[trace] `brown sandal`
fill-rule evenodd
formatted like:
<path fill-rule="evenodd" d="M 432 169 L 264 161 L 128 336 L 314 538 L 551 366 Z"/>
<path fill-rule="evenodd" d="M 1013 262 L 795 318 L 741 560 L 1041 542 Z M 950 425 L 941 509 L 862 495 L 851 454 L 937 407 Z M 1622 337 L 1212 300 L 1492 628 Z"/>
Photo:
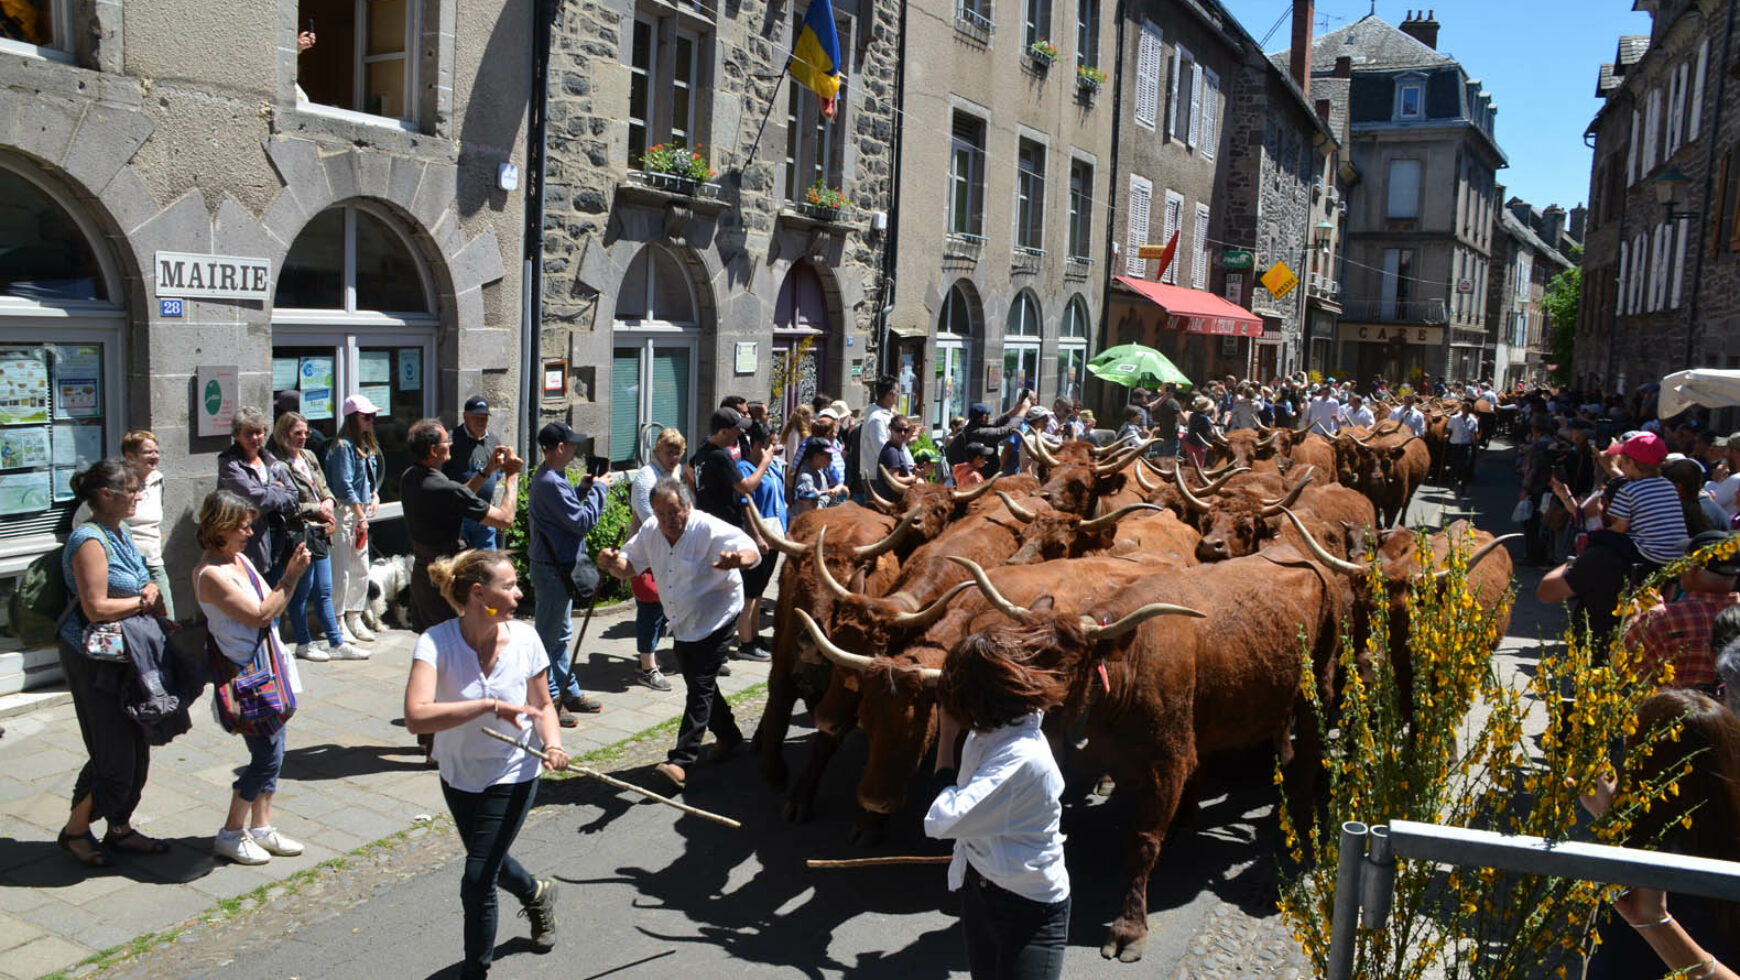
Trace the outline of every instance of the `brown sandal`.
<path fill-rule="evenodd" d="M 106 868 L 110 863 L 108 855 L 101 850 L 98 840 L 88 831 L 82 834 L 70 834 L 63 829 L 57 837 L 57 845 L 80 863 L 88 867 Z M 84 842 L 89 849 L 82 853 L 73 846 L 77 842 Z"/>
<path fill-rule="evenodd" d="M 135 828 L 129 828 L 118 833 L 112 829 L 106 833 L 103 844 L 114 851 L 140 854 L 158 854 L 167 853 L 170 849 L 168 842 L 143 835 Z"/>

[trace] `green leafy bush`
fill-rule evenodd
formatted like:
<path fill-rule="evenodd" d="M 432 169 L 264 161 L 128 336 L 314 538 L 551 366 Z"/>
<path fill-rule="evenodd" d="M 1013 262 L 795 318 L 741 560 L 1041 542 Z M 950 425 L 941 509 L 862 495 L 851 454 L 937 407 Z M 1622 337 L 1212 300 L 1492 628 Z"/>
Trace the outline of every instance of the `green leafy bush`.
<path fill-rule="evenodd" d="M 596 556 L 602 549 L 619 546 L 627 539 L 627 530 L 633 520 L 629 502 L 630 481 L 625 473 L 609 490 L 605 506 L 597 523 L 585 539 L 588 555 Z M 529 518 L 529 495 L 530 479 L 521 479 L 515 521 L 506 534 L 506 547 L 512 558 L 521 589 L 525 597 L 522 607 L 528 611 L 532 608 L 535 596 L 529 573 L 528 552 L 530 541 Z M 601 574 L 598 603 L 604 605 L 631 598 L 630 585 L 607 574 Z M 570 469 L 565 475 L 576 487 L 585 474 L 582 469 Z"/>

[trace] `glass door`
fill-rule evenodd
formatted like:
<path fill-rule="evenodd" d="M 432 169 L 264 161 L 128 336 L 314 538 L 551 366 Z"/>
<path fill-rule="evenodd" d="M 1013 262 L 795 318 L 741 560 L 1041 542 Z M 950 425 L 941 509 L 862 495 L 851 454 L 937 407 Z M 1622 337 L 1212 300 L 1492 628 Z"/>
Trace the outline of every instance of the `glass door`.
<path fill-rule="evenodd" d="M 642 463 L 644 452 L 663 428 L 676 427 L 695 445 L 697 434 L 693 430 L 696 377 L 696 345 L 693 338 L 672 339 L 650 338 L 619 344 L 613 350 L 610 455 L 613 465 L 631 467 Z"/>
<path fill-rule="evenodd" d="M 934 377 L 934 388 L 936 393 L 935 412 L 932 418 L 932 426 L 945 435 L 948 431 L 950 419 L 956 416 L 965 416 L 968 375 L 967 351 L 962 343 L 938 341 Z"/>
<path fill-rule="evenodd" d="M 310 428 L 309 446 L 323 461 L 327 448 L 340 432 L 343 401 L 351 393 L 364 395 L 380 409 L 374 427 L 383 455 L 381 498 L 384 504 L 398 500 L 400 476 L 410 463 L 406 437 L 413 422 L 432 414 L 427 369 L 432 362 L 431 343 L 425 331 L 414 331 L 414 335 L 383 344 L 379 332 L 362 338 L 346 333 L 308 336 L 305 343 L 273 346 L 272 392 L 295 391 Z M 292 335 L 294 329 L 279 327 L 280 336 Z"/>

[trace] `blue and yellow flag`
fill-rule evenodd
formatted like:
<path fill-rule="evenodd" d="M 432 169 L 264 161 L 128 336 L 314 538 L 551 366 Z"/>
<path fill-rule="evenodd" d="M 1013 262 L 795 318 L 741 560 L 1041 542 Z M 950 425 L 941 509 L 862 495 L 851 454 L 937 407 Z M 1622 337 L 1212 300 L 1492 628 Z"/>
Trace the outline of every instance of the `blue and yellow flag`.
<path fill-rule="evenodd" d="M 831 121 L 837 113 L 837 96 L 844 78 L 838 69 L 842 59 L 830 0 L 811 0 L 789 62 L 789 70 L 794 80 L 815 92 L 821 102 L 823 115 Z"/>

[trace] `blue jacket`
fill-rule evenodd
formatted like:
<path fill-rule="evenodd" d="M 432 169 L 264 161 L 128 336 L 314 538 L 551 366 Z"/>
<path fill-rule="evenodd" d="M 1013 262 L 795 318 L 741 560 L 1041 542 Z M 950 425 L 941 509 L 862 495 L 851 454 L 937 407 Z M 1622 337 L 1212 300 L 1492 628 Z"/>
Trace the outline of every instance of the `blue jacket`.
<path fill-rule="evenodd" d="M 785 467 L 782 460 L 776 457 L 750 496 L 762 518 L 776 524 L 783 533 L 787 529 L 788 523 L 787 506 L 784 495 L 786 479 Z M 745 460 L 738 460 L 737 465 L 739 479 L 746 479 L 754 475 L 756 466 Z"/>
<path fill-rule="evenodd" d="M 328 451 L 325 462 L 325 471 L 329 487 L 338 503 L 350 505 L 360 504 L 367 506 L 380 484 L 381 454 L 365 455 L 346 440 L 338 439 Z"/>
<path fill-rule="evenodd" d="M 588 558 L 585 548 L 585 537 L 598 521 L 606 500 L 607 489 L 603 483 L 595 481 L 583 500 L 564 474 L 540 465 L 532 480 L 529 492 L 530 538 L 528 556 L 531 561 L 567 566 Z"/>
<path fill-rule="evenodd" d="M 257 473 L 244 463 L 239 449 L 234 442 L 218 456 L 217 488 L 232 491 L 250 502 L 260 512 L 253 526 L 253 535 L 242 549 L 263 576 L 283 556 L 284 533 L 288 522 L 300 509 L 300 498 L 286 467 L 263 448 L 258 456 L 266 465 L 266 478 L 263 482 Z"/>

